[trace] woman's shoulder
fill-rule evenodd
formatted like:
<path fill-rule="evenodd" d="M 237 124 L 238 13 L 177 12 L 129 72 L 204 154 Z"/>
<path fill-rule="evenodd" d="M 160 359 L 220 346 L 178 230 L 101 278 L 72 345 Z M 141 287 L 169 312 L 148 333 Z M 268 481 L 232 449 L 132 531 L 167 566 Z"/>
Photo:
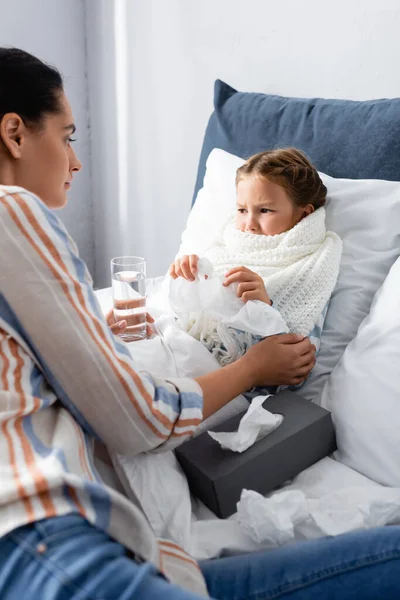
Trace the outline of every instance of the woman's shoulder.
<path fill-rule="evenodd" d="M 51 210 L 33 193 L 21 187 L 0 185 L 0 226 L 9 232 L 4 244 L 12 238 L 15 240 L 20 239 L 28 240 L 30 244 L 35 246 L 43 244 L 47 247 L 53 249 L 51 254 L 63 252 L 73 255 L 79 255 L 75 244 L 57 215 Z M 11 251 L 12 245 L 8 242 L 7 247 Z"/>
<path fill-rule="evenodd" d="M 24 198 L 27 196 L 31 196 L 33 200 L 35 196 L 23 188 L 19 186 L 15 185 L 0 185 L 0 198 L 23 196 Z M 0 206 L 4 206 L 6 204 L 1 201 Z"/>
<path fill-rule="evenodd" d="M 37 268 L 47 269 L 50 264 L 57 263 L 64 272 L 71 271 L 82 281 L 91 285 L 92 281 L 85 264 L 79 257 L 78 249 L 58 216 L 51 210 L 34 194 L 20 187 L 0 185 L 0 256 L 5 255 L 9 256 L 14 255 L 29 262 L 30 268 L 34 259 Z M 8 235 L 1 235 L 1 231 L 5 231 Z"/>
<path fill-rule="evenodd" d="M 24 207 L 28 208 L 32 211 L 47 214 L 51 212 L 43 202 L 33 193 L 19 186 L 12 186 L 0 185 L 0 209 L 9 213 L 11 212 L 9 211 L 18 207 Z"/>
<path fill-rule="evenodd" d="M 39 197 L 33 193 L 19 186 L 12 186 L 0 185 L 0 209 L 2 216 L 3 223 L 7 216 L 16 223 L 16 218 L 22 218 L 24 215 L 28 222 L 32 222 L 34 220 L 38 220 L 44 223 L 48 222 L 51 223 L 55 220 L 58 221 L 58 219 Z"/>
<path fill-rule="evenodd" d="M 21 187 L 0 185 L 0 222 L 3 228 L 8 229 L 11 233 L 23 235 L 29 231 L 29 235 L 38 234 L 41 230 L 51 237 L 56 233 L 57 237 L 60 233 L 65 234 L 63 226 L 56 215 L 33 193 Z"/>
<path fill-rule="evenodd" d="M 0 197 L 11 196 L 22 196 L 25 201 L 29 201 L 29 200 L 33 201 L 37 203 L 43 204 L 41 200 L 31 192 L 24 188 L 19 186 L 14 186 L 4 185 L 0 184 Z"/>
<path fill-rule="evenodd" d="M 23 188 L 19 186 L 11 186 L 1 185 L 0 183 L 0 197 L 3 197 L 8 195 L 21 194 L 29 194 L 29 192 Z"/>

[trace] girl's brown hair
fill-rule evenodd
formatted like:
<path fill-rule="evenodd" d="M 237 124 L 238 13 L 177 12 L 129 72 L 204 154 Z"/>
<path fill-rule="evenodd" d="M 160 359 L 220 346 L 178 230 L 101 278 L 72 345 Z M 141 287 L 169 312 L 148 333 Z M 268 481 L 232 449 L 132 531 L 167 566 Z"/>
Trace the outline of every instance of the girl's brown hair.
<path fill-rule="evenodd" d="M 317 209 L 325 205 L 327 190 L 314 166 L 310 162 L 303 152 L 295 148 L 286 148 L 261 152 L 251 157 L 237 170 L 236 185 L 247 176 L 251 175 L 266 179 L 283 187 L 293 202 L 301 207 L 311 204 Z"/>

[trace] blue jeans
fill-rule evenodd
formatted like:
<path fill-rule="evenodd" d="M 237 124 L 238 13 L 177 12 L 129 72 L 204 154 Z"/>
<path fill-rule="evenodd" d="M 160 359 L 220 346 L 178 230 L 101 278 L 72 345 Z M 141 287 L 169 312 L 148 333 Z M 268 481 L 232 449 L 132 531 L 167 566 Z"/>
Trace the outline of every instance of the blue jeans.
<path fill-rule="evenodd" d="M 398 600 L 400 596 L 400 527 L 388 527 L 309 542 L 302 542 L 275 550 L 207 561 L 201 564 L 211 597 L 221 600 L 264 600 L 271 599 L 306 600 Z M 0 539 L 0 600 L 132 600 L 200 600 L 197 596 L 168 583 L 151 564 L 139 564 L 132 560 L 122 546 L 75 514 L 46 520 L 19 529 Z"/>

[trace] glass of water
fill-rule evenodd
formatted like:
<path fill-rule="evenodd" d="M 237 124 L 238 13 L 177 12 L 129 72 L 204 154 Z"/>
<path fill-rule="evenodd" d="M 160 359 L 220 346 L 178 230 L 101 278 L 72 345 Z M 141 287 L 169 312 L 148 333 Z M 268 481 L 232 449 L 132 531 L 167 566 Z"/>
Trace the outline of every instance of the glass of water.
<path fill-rule="evenodd" d="M 146 338 L 146 264 L 145 258 L 132 256 L 124 256 L 111 259 L 111 266 L 112 290 L 114 316 L 116 321 L 126 320 L 127 324 L 125 331 L 119 335 L 127 342 L 141 340 Z"/>

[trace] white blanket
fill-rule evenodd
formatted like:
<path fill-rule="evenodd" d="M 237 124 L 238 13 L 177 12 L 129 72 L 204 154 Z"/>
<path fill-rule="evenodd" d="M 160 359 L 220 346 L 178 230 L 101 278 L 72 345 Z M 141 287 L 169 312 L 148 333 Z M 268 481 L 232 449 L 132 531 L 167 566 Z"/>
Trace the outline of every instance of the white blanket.
<path fill-rule="evenodd" d="M 173 540 L 198 559 L 211 558 L 225 552 L 250 551 L 262 548 L 279 546 L 291 541 L 338 534 L 350 530 L 400 522 L 400 490 L 382 486 L 328 457 L 302 473 L 288 486 L 272 494 L 266 499 L 252 492 L 244 493 L 237 513 L 225 520 L 219 519 L 197 499 L 191 497 L 186 479 L 173 453 L 149 454 L 133 458 L 115 456 L 115 465 L 126 485 L 130 485 L 146 510 L 147 515 L 157 535 Z M 218 363 L 201 344 L 177 328 L 167 319 L 160 319 L 157 325 L 161 335 L 152 339 L 129 344 L 137 369 L 145 369 L 164 376 L 194 376 L 219 368 Z M 197 428 L 199 433 L 210 428 L 249 407 L 247 402 L 243 397 L 239 397 Z M 161 313 L 165 298 L 156 285 L 148 305 L 153 313 Z M 109 293 L 103 292 L 99 298 L 105 311 L 110 305 Z"/>

